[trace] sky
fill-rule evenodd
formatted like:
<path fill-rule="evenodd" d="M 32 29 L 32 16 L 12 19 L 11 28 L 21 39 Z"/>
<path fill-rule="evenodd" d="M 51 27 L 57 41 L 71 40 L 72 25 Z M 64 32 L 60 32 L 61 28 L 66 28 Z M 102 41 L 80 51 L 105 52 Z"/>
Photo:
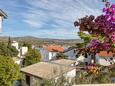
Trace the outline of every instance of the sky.
<path fill-rule="evenodd" d="M 41 38 L 47 38 L 66 39 L 75 39 L 79 38 L 77 34 L 77 33 L 79 30 L 79 29 L 74 27 L 74 21 L 78 19 L 87 15 L 96 15 L 94 16 L 101 15 L 102 13 L 102 9 L 104 6 L 104 4 L 100 1 L 102 0 L 0 0 L 0 9 L 7 13 L 8 17 L 8 18 L 4 20 L 3 25 L 3 31 L 0 35 L 1 36 L 9 36 L 13 37 L 26 36 L 33 36 Z M 115 3 L 115 0 L 108 0 L 112 3 Z"/>

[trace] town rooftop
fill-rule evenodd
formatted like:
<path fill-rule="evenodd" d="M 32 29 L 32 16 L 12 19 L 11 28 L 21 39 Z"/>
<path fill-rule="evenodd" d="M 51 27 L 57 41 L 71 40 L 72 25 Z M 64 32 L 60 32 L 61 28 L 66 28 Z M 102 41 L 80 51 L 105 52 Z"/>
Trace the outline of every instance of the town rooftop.
<path fill-rule="evenodd" d="M 74 62 L 69 60 L 62 60 L 64 59 L 60 60 L 53 61 L 53 63 L 51 62 L 52 63 L 48 62 L 40 62 L 26 67 L 21 69 L 21 72 L 26 74 L 32 76 L 45 79 L 52 79 L 57 77 L 61 75 L 62 74 L 66 73 L 76 68 L 74 67 L 70 66 L 72 67 L 68 66 L 69 65 Z M 58 65 L 61 64 L 63 65 Z"/>
<path fill-rule="evenodd" d="M 72 66 L 70 65 L 75 63 L 75 60 L 63 59 L 58 59 L 60 60 L 55 60 L 50 62 L 53 63 L 65 66 Z"/>

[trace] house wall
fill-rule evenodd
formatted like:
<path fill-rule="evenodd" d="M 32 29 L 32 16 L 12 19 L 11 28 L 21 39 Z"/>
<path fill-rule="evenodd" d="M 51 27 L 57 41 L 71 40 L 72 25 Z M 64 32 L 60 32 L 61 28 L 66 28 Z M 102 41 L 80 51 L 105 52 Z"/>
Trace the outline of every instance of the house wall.
<path fill-rule="evenodd" d="M 91 62 L 91 56 L 89 56 L 86 58 L 81 54 L 77 59 L 77 61 L 84 62 L 92 63 Z M 96 62 L 98 63 L 99 62 L 99 58 L 96 54 Z"/>
<path fill-rule="evenodd" d="M 42 78 L 38 78 L 37 76 L 37 78 L 33 76 L 29 75 L 23 74 L 23 80 L 21 82 L 21 86 L 41 86 L 42 82 L 43 84 L 43 79 Z M 31 78 L 27 80 L 27 77 L 25 76 L 28 76 L 28 78 Z"/>
<path fill-rule="evenodd" d="M 76 69 L 74 69 L 66 73 L 66 77 L 68 77 L 72 78 L 76 76 Z"/>
<path fill-rule="evenodd" d="M 21 55 L 25 55 L 27 53 L 28 49 L 28 47 L 21 47 L 20 50 Z"/>
<path fill-rule="evenodd" d="M 4 17 L 0 16 L 0 32 L 2 32 L 2 26 L 3 18 Z"/>
<path fill-rule="evenodd" d="M 42 56 L 42 59 L 40 60 L 44 61 L 48 61 L 52 59 L 52 58 L 56 56 L 57 52 L 50 52 L 47 50 L 42 48 L 40 49 L 39 49 Z"/>
<path fill-rule="evenodd" d="M 44 79 L 40 78 L 37 77 L 37 78 L 33 76 L 30 76 L 30 86 L 41 86 L 43 85 L 40 85 L 44 83 Z M 63 76 L 69 80 L 70 83 L 71 81 L 76 75 L 76 69 L 72 69 L 74 70 L 68 71 L 68 72 L 63 74 Z M 23 80 L 24 85 L 21 86 L 27 86 L 28 86 L 26 82 L 27 81 L 26 78 L 26 74 L 22 74 L 24 75 L 24 82 Z M 61 73 L 60 76 L 59 76 L 54 79 L 56 82 L 59 78 L 60 77 L 61 77 Z M 25 85 L 25 84 L 26 84 L 27 85 Z"/>
<path fill-rule="evenodd" d="M 99 57 L 98 63 L 101 65 L 106 66 L 112 65 L 110 63 L 114 64 L 115 62 L 115 58 L 114 56 L 113 61 L 109 59 L 111 58 L 109 57 L 102 57 L 96 56 Z"/>
<path fill-rule="evenodd" d="M 28 51 L 28 47 L 22 47 L 19 49 L 19 53 L 18 56 L 22 58 L 23 58 L 23 57 Z"/>
<path fill-rule="evenodd" d="M 57 80 L 63 76 L 66 80 L 67 79 L 68 82 L 71 83 L 72 79 L 75 78 L 76 74 L 76 69 L 75 69 L 68 71 L 68 72 L 63 74 L 62 76 L 60 73 L 60 76 L 56 77 L 55 80 L 57 83 Z"/>
<path fill-rule="evenodd" d="M 57 53 L 58 52 L 49 52 L 49 60 L 53 59 L 53 57 L 55 57 Z"/>
<path fill-rule="evenodd" d="M 43 86 L 41 84 L 43 83 L 43 79 L 39 78 L 38 78 L 31 76 L 30 79 L 30 86 Z"/>
<path fill-rule="evenodd" d="M 49 59 L 49 53 L 46 49 L 42 48 L 39 49 L 42 57 L 41 60 L 44 61 L 48 61 Z"/>
<path fill-rule="evenodd" d="M 76 54 L 75 49 L 73 49 L 71 50 L 64 53 L 64 54 L 68 56 L 68 59 L 76 59 Z"/>
<path fill-rule="evenodd" d="M 18 42 L 14 41 L 11 45 L 13 46 L 18 50 L 19 49 L 19 45 Z"/>
<path fill-rule="evenodd" d="M 99 65 L 107 66 L 111 65 L 110 62 L 110 57 L 99 57 L 97 54 L 96 56 L 96 63 L 101 64 Z M 83 57 L 85 56 L 80 55 L 77 59 L 77 61 L 83 62 L 87 62 L 90 63 L 91 61 L 91 56 L 88 56 L 88 58 Z M 115 63 L 115 59 L 114 57 L 112 63 Z"/>

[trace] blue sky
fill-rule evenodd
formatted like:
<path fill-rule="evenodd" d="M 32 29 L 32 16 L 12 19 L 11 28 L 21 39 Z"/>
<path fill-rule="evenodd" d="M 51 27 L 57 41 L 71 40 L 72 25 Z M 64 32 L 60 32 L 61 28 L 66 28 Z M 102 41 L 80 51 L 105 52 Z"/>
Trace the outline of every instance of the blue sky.
<path fill-rule="evenodd" d="M 4 19 L 3 29 L 4 27 L 2 34 L 0 34 L 2 36 L 33 36 L 43 38 L 50 38 L 69 39 L 74 39 L 78 38 L 77 33 L 78 29 L 75 28 L 73 24 L 75 20 L 82 17 L 86 15 L 91 15 L 91 14 L 96 16 L 101 14 L 102 13 L 103 3 L 100 1 L 102 0 L 0 0 L 0 9 L 4 10 L 7 13 L 8 17 L 5 21 Z M 115 4 L 115 0 L 108 0 L 110 1 Z"/>

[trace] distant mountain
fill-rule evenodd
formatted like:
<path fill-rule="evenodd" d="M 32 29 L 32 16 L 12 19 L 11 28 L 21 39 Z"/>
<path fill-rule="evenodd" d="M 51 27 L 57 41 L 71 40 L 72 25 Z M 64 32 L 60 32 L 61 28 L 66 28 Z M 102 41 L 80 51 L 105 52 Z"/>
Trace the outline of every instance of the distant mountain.
<path fill-rule="evenodd" d="M 39 38 L 31 36 L 26 36 L 22 37 L 11 37 L 11 40 L 14 40 L 20 42 L 24 42 L 31 43 L 37 45 L 50 44 L 59 44 L 64 45 L 62 44 L 72 45 L 77 43 L 84 42 L 80 39 L 55 39 L 43 38 Z M 8 37 L 6 36 L 2 37 L 4 36 L 0 36 L 0 41 L 3 42 L 7 42 L 8 41 Z"/>

